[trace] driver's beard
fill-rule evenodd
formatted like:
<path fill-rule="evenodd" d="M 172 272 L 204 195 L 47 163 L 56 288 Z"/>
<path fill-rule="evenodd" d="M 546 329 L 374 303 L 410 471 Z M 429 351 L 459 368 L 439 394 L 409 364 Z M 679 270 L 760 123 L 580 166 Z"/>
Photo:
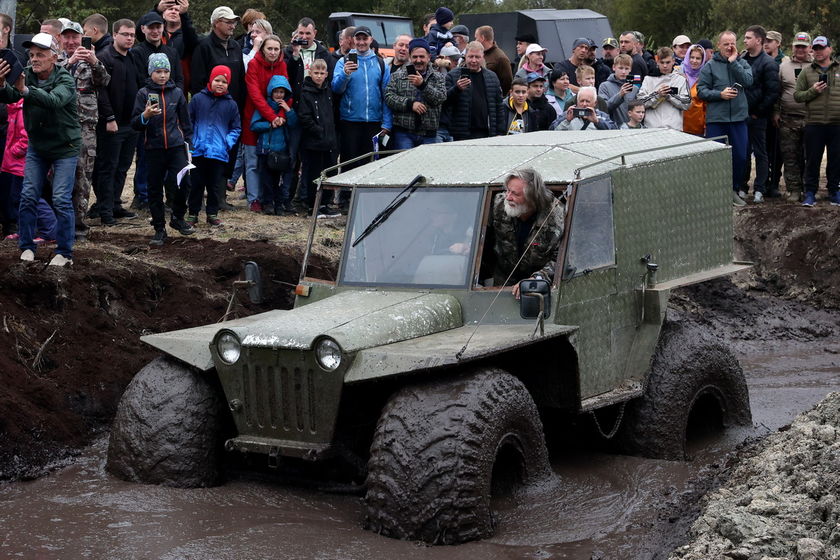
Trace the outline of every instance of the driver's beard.
<path fill-rule="evenodd" d="M 529 213 L 530 207 L 526 204 L 513 204 L 508 200 L 504 200 L 504 211 L 507 216 L 511 218 L 518 218 L 525 214 Z"/>

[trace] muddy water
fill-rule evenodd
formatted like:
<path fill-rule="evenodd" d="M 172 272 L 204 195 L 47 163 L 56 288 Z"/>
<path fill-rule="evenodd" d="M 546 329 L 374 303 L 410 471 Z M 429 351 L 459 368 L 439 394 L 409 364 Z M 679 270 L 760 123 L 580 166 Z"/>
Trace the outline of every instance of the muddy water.
<path fill-rule="evenodd" d="M 741 357 L 750 385 L 754 425 L 694 445 L 692 462 L 676 463 L 580 451 L 553 458 L 556 481 L 499 503 L 499 528 L 493 539 L 454 547 L 430 547 L 386 539 L 360 529 L 362 509 L 359 497 L 330 494 L 276 484 L 269 480 L 241 477 L 217 489 L 181 490 L 125 483 L 104 474 L 106 440 L 103 436 L 76 462 L 37 481 L 0 485 L 0 558 L 228 559 L 253 558 L 372 559 L 384 558 L 419 559 L 608 558 L 659 559 L 680 534 L 678 496 L 690 493 L 695 480 L 719 462 L 743 439 L 777 430 L 831 391 L 840 390 L 840 347 L 825 348 L 815 344 L 765 350 L 753 348 Z"/>

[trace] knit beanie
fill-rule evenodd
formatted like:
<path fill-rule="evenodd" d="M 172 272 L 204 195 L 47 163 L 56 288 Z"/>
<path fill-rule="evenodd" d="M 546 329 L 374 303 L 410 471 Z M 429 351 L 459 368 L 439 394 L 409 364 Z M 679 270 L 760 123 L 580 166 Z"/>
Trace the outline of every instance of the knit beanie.
<path fill-rule="evenodd" d="M 231 72 L 230 68 L 224 65 L 217 65 L 211 70 L 207 86 L 209 91 L 217 96 L 225 94 L 216 94 L 212 87 L 212 83 L 217 76 L 221 75 L 225 77 L 229 86 L 231 82 Z"/>
<path fill-rule="evenodd" d="M 156 70 L 163 69 L 171 71 L 171 66 L 168 58 L 166 54 L 162 53 L 154 53 L 149 56 L 148 61 L 148 70 L 149 76 Z"/>
<path fill-rule="evenodd" d="M 430 51 L 430 47 L 428 41 L 424 38 L 414 38 L 409 43 L 409 54 L 417 48 L 421 48 L 425 49 L 428 54 Z"/>
<path fill-rule="evenodd" d="M 439 7 L 435 13 L 435 19 L 437 23 L 442 26 L 454 20 L 454 13 L 449 9 L 445 7 Z"/>

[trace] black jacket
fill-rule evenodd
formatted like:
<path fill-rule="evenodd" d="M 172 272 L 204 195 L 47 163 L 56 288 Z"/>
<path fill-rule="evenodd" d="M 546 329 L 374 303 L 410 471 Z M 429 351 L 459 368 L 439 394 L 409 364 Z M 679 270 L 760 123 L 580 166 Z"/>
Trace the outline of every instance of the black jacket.
<path fill-rule="evenodd" d="M 457 140 L 469 138 L 470 132 L 470 114 L 471 96 L 470 87 L 463 91 L 458 88 L 456 83 L 466 68 L 456 68 L 447 73 L 446 78 L 447 99 L 445 107 L 448 113 L 448 124 L 450 134 Z M 495 73 L 486 69 L 481 70 L 485 82 L 489 136 L 506 135 L 505 122 L 505 110 L 503 106 L 500 83 Z"/>
<path fill-rule="evenodd" d="M 296 109 L 302 130 L 301 141 L 303 149 L 319 151 L 333 151 L 338 149 L 332 94 L 329 82 L 325 81 L 323 87 L 317 87 L 310 77 L 306 77 L 302 87 L 302 93 L 297 99 Z"/>
<path fill-rule="evenodd" d="M 109 46 L 113 44 L 113 35 L 107 33 L 97 41 L 93 43 L 95 54 L 98 58 L 101 53 Z"/>
<path fill-rule="evenodd" d="M 181 28 L 173 33 L 166 32 L 166 22 L 164 25 L 163 42 L 168 45 L 174 47 L 182 59 L 189 57 L 198 44 L 199 38 L 192 22 L 189 13 L 180 14 Z M 141 25 L 136 25 L 137 44 L 144 41 L 144 36 L 141 30 Z M 149 11 L 164 15 L 157 9 L 159 3 L 156 1 Z"/>
<path fill-rule="evenodd" d="M 146 86 L 139 90 L 136 94 L 131 125 L 134 129 L 140 131 L 145 131 L 144 144 L 146 149 L 166 149 L 180 146 L 187 142 L 192 143 L 192 128 L 186 98 L 180 89 L 176 87 L 171 80 L 164 86 L 160 86 L 149 81 Z M 149 93 L 157 93 L 160 97 L 160 106 L 163 111 L 161 115 L 152 116 L 147 123 L 143 122 L 142 115 L 147 103 Z"/>
<path fill-rule="evenodd" d="M 115 120 L 120 125 L 128 125 L 131 121 L 134 103 L 138 89 L 139 79 L 136 66 L 128 53 L 124 56 L 117 52 L 113 45 L 110 45 L 97 55 L 102 62 L 111 77 L 108 86 L 99 90 L 99 120 L 100 124 Z"/>
<path fill-rule="evenodd" d="M 226 46 L 212 30 L 208 35 L 201 39 L 192 56 L 190 71 L 191 76 L 189 90 L 194 95 L 207 86 L 212 68 L 218 65 L 226 65 L 231 71 L 231 80 L 228 91 L 239 107 L 241 112 L 245 102 L 246 92 L 244 77 L 245 69 L 240 44 L 233 38 L 229 39 Z"/>
<path fill-rule="evenodd" d="M 749 114 L 758 117 L 770 117 L 773 113 L 774 107 L 780 93 L 779 67 L 775 60 L 762 50 L 755 58 L 744 52 L 741 57 L 751 66 L 753 77 L 753 83 L 744 89 L 748 102 Z"/>
<path fill-rule="evenodd" d="M 557 112 L 555 110 L 549 103 L 545 96 L 541 96 L 538 98 L 528 100 L 529 107 L 533 110 L 536 116 L 536 121 L 534 130 L 548 130 L 550 126 L 557 116 Z"/>
<path fill-rule="evenodd" d="M 304 65 L 302 56 L 295 60 L 292 54 L 291 44 L 284 49 L 284 59 L 287 65 L 288 77 L 292 90 L 292 94 L 293 98 L 299 98 L 304 81 Z M 315 58 L 323 59 L 327 64 L 328 74 L 327 79 L 327 83 L 331 83 L 335 65 L 341 57 L 335 58 L 321 43 L 316 41 Z"/>
<path fill-rule="evenodd" d="M 136 44 L 130 49 L 129 54 L 136 68 L 137 86 L 138 89 L 144 85 L 149 76 L 148 67 L 148 60 L 150 55 L 154 53 L 165 53 L 171 65 L 171 73 L 170 78 L 175 84 L 179 88 L 184 92 L 184 79 L 179 56 L 176 50 L 172 47 L 162 43 L 156 47 L 145 41 Z"/>

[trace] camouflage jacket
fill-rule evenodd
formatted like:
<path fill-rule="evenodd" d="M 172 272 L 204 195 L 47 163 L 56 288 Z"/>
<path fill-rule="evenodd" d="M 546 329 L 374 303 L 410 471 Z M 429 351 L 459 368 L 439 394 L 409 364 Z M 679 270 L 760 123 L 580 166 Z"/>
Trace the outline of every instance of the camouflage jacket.
<path fill-rule="evenodd" d="M 558 201 L 546 219 L 546 213 L 537 215 L 528 238 L 531 242 L 521 263 L 516 267 L 517 262 L 521 256 L 517 249 L 516 234 L 521 222 L 518 218 L 510 218 L 504 211 L 505 193 L 498 193 L 494 199 L 492 213 L 492 234 L 495 263 L 493 274 L 495 286 L 502 286 L 509 273 L 515 271 L 506 285 L 512 285 L 539 272 L 549 281 L 553 281 L 555 266 L 564 230 L 564 206 Z M 545 220 L 545 225 L 539 229 Z"/>
<path fill-rule="evenodd" d="M 442 106 L 446 99 L 445 79 L 443 75 L 428 69 L 421 87 L 415 87 L 409 81 L 404 64 L 391 77 L 385 91 L 385 102 L 392 111 L 393 117 L 393 125 L 415 134 L 429 134 L 436 133 L 439 125 L 441 110 Z M 415 100 L 424 103 L 428 110 L 422 115 L 416 113 L 411 109 Z"/>
<path fill-rule="evenodd" d="M 93 67 L 88 63 L 83 61 L 69 66 L 65 60 L 64 67 L 70 72 L 76 83 L 78 113 L 81 124 L 87 126 L 96 126 L 98 119 L 98 93 L 100 89 L 106 87 L 110 81 L 110 76 L 101 60 Z"/>

